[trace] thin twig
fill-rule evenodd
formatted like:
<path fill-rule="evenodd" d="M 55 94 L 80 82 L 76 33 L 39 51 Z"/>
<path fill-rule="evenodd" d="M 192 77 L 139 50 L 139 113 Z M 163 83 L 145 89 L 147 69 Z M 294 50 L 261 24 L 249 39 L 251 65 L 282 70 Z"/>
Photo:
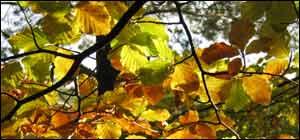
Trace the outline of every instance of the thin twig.
<path fill-rule="evenodd" d="M 221 120 L 220 116 L 218 112 L 218 108 L 215 104 L 211 97 L 210 96 L 207 85 L 205 79 L 205 74 L 201 64 L 197 56 L 193 43 L 192 37 L 190 32 L 184 20 L 181 10 L 180 4 L 175 1 L 175 3 L 178 15 L 181 23 L 187 35 L 190 45 L 192 53 L 193 56 L 196 62 L 198 67 L 201 72 L 201 75 L 205 89 L 207 97 L 208 97 L 209 101 L 212 105 L 213 107 L 218 120 L 221 124 L 229 130 L 239 139 L 240 139 L 240 137 L 238 133 Z"/>

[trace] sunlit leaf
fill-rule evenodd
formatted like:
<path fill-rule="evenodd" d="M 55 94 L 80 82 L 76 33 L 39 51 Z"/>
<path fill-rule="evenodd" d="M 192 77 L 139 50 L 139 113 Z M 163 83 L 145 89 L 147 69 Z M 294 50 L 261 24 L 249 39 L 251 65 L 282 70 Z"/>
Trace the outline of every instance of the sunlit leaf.
<path fill-rule="evenodd" d="M 140 118 L 147 120 L 151 122 L 158 121 L 162 121 L 160 122 L 167 120 L 170 116 L 171 114 L 167 111 L 169 110 L 163 109 L 157 109 L 155 110 L 149 109 L 145 111 L 140 115 Z"/>
<path fill-rule="evenodd" d="M 270 73 L 273 74 L 278 75 L 282 74 L 286 69 L 288 64 L 288 60 L 284 59 L 274 59 L 269 61 L 264 69 L 265 74 L 266 73 Z M 267 75 L 270 78 L 273 76 Z"/>
<path fill-rule="evenodd" d="M 54 65 L 55 65 L 54 71 L 55 79 L 58 80 L 62 79 L 67 73 L 71 67 L 73 63 L 73 60 L 69 59 L 59 56 L 57 56 L 54 61 Z M 59 49 L 57 52 L 63 53 L 68 55 L 72 54 L 71 52 L 63 49 Z"/>
<path fill-rule="evenodd" d="M 123 67 L 130 72 L 135 73 L 137 72 L 137 70 L 144 66 L 147 62 L 148 61 L 146 57 L 138 51 L 130 46 L 126 45 L 124 45 L 120 53 L 120 57 L 121 57 L 120 61 Z"/>
<path fill-rule="evenodd" d="M 137 135 L 130 135 L 125 138 L 126 139 L 148 139 L 146 137 Z"/>
<path fill-rule="evenodd" d="M 231 31 L 229 33 L 229 39 L 230 43 L 239 46 L 237 47 L 243 50 L 245 47 L 245 46 L 251 37 L 254 35 L 255 31 L 253 23 L 246 19 L 238 19 L 240 20 L 233 21 L 231 25 Z"/>
<path fill-rule="evenodd" d="M 18 33 L 12 36 L 8 39 L 8 42 L 11 44 L 13 53 L 17 54 L 20 50 L 23 50 L 25 52 L 34 51 L 32 50 L 37 50 L 37 47 L 34 42 L 31 30 L 29 28 L 25 28 L 24 31 Z M 34 28 L 33 30 L 37 44 L 42 48 L 44 47 L 44 44 L 48 43 L 48 41 L 45 35 L 42 31 L 37 28 Z"/>
<path fill-rule="evenodd" d="M 119 125 L 111 121 L 104 121 L 106 122 L 97 124 L 96 131 L 96 137 L 99 139 L 116 139 L 120 137 L 122 133 L 121 128 Z"/>
<path fill-rule="evenodd" d="M 124 100 L 121 104 L 121 106 L 125 109 L 129 110 L 134 116 L 138 116 L 140 114 L 144 111 L 145 111 L 148 104 L 148 102 L 142 98 L 131 98 Z"/>
<path fill-rule="evenodd" d="M 271 94 L 272 94 L 270 86 L 268 83 L 268 81 L 258 76 L 254 75 L 254 76 L 247 77 L 243 77 L 242 82 L 243 80 L 243 85 L 244 89 L 249 97 L 250 97 L 253 102 L 260 104 L 267 105 L 270 103 L 271 99 Z"/>
<path fill-rule="evenodd" d="M 54 60 L 54 55 L 43 53 L 38 53 L 40 54 L 35 54 L 28 56 L 27 56 L 23 59 L 22 60 L 23 66 L 24 64 L 25 72 L 28 74 L 29 78 L 27 78 L 41 83 L 45 81 L 46 80 L 50 80 L 50 65 Z"/>
<path fill-rule="evenodd" d="M 201 139 L 214 139 L 218 138 L 216 136 L 216 130 L 215 130 L 207 125 L 205 124 L 198 124 L 198 126 L 197 124 L 195 128 L 194 128 L 198 136 L 201 136 Z"/>
<path fill-rule="evenodd" d="M 199 121 L 199 117 L 198 112 L 193 110 L 190 110 L 183 115 L 179 117 L 179 122 L 182 124 L 186 124 Z"/>
<path fill-rule="evenodd" d="M 192 64 L 186 63 L 182 63 L 178 65 L 176 65 L 174 73 L 170 76 L 172 77 L 171 82 L 171 89 L 180 91 L 184 91 L 188 92 L 197 90 L 199 87 L 199 80 L 197 75 L 194 71 L 194 67 Z"/>
<path fill-rule="evenodd" d="M 111 19 L 111 18 L 108 11 L 105 6 L 103 2 L 97 2 L 93 1 L 95 2 L 78 2 L 80 3 L 76 5 L 76 17 L 75 21 L 79 23 L 82 32 L 95 35 L 105 35 L 110 32 L 111 28 L 111 23 L 110 25 Z"/>
<path fill-rule="evenodd" d="M 205 63 L 210 64 L 211 64 L 220 59 L 225 58 L 232 57 L 238 54 L 238 50 L 222 42 L 220 43 L 215 43 L 211 45 L 210 46 L 209 48 L 205 48 L 202 53 L 201 58 Z"/>

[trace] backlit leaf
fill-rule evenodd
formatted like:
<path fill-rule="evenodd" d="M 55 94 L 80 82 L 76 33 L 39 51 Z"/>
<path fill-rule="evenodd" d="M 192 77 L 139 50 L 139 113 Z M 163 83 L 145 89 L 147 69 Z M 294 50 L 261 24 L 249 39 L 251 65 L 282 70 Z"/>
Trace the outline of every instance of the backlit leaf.
<path fill-rule="evenodd" d="M 76 119 L 78 113 L 69 113 L 57 112 L 52 116 L 51 120 L 51 124 L 52 124 L 54 128 L 56 128 L 60 127 L 69 123 L 73 120 Z"/>
<path fill-rule="evenodd" d="M 270 73 L 273 74 L 278 75 L 282 74 L 286 69 L 288 65 L 288 60 L 284 59 L 274 59 L 269 61 L 264 69 L 265 74 L 266 73 Z M 270 79 L 273 76 L 268 75 Z"/>
<path fill-rule="evenodd" d="M 246 19 L 238 19 L 240 20 L 233 21 L 231 25 L 231 31 L 229 33 L 229 39 L 230 43 L 239 46 L 237 47 L 243 50 L 249 39 L 254 35 L 255 31 L 253 23 Z"/>
<path fill-rule="evenodd" d="M 205 63 L 210 64 L 211 64 L 220 59 L 224 58 L 228 58 L 232 57 L 236 55 L 238 55 L 238 50 L 222 42 L 220 43 L 215 43 L 211 45 L 210 46 L 209 48 L 205 48 L 202 53 L 201 58 Z"/>
<path fill-rule="evenodd" d="M 140 115 L 140 118 L 147 120 L 151 122 L 158 121 L 162 122 L 166 120 L 170 117 L 171 114 L 167 111 L 169 110 L 163 109 L 157 109 L 155 110 L 149 109 L 145 111 Z"/>
<path fill-rule="evenodd" d="M 71 67 L 73 63 L 73 60 L 69 59 L 59 56 L 57 56 L 54 61 L 55 68 L 54 69 L 55 79 L 58 80 L 62 79 L 67 73 Z M 63 49 L 59 49 L 57 52 L 63 53 L 68 55 L 72 54 L 71 52 Z"/>
<path fill-rule="evenodd" d="M 12 36 L 8 39 L 8 42 L 11 44 L 13 53 L 17 54 L 20 50 L 23 50 L 25 52 L 34 51 L 32 50 L 37 50 L 37 48 L 34 42 L 31 30 L 29 28 L 25 28 L 24 31 L 18 33 Z M 44 44 L 48 43 L 48 41 L 45 35 L 42 31 L 37 28 L 34 28 L 33 30 L 37 44 L 42 48 L 44 47 Z"/>
<path fill-rule="evenodd" d="M 28 56 L 25 57 L 22 61 L 22 62 L 24 65 L 25 71 L 28 75 L 31 78 L 27 78 L 41 83 L 45 81 L 46 80 L 50 80 L 50 65 L 54 60 L 54 55 L 49 54 L 45 53 L 38 53 L 40 54 L 35 54 Z"/>
<path fill-rule="evenodd" d="M 192 64 L 186 63 L 182 63 L 178 65 L 176 65 L 174 73 L 171 76 L 171 89 L 175 90 L 188 92 L 197 90 L 199 87 L 199 80 L 197 75 L 194 71 L 194 67 Z"/>
<path fill-rule="evenodd" d="M 271 94 L 272 94 L 270 86 L 268 83 L 268 81 L 258 76 L 257 76 L 253 75 L 255 76 L 245 77 L 242 79 L 243 83 L 243 86 L 247 94 L 251 99 L 254 102 L 260 104 L 267 105 L 270 103 L 271 99 Z"/>
<path fill-rule="evenodd" d="M 243 88 L 242 81 L 240 80 L 233 80 L 235 81 L 231 82 L 231 86 L 229 92 L 229 96 L 226 100 L 225 103 L 228 108 L 232 109 L 236 112 L 242 109 L 251 102 L 249 98 L 245 92 Z M 226 92 L 225 90 L 224 92 Z"/>
<path fill-rule="evenodd" d="M 140 68 L 137 73 L 138 73 L 139 78 L 140 77 L 143 84 L 159 84 L 167 77 L 171 70 L 170 65 L 170 63 L 165 61 L 159 60 L 161 59 L 157 59 L 153 61 L 151 61 L 149 62 Z"/>
<path fill-rule="evenodd" d="M 235 75 L 239 72 L 241 67 L 242 67 L 241 59 L 240 58 L 237 58 L 233 59 L 233 60 L 229 62 L 228 67 L 228 73 L 232 75 Z"/>
<path fill-rule="evenodd" d="M 80 3 L 76 5 L 76 17 L 75 21 L 79 23 L 82 32 L 95 35 L 105 35 L 110 32 L 111 28 L 111 23 L 110 25 L 111 19 L 111 18 L 103 2 L 99 2 L 93 1 L 95 2 L 78 2 Z"/>
<path fill-rule="evenodd" d="M 247 54 L 252 53 L 266 52 L 270 50 L 270 48 L 273 43 L 271 38 L 263 37 L 264 38 L 260 38 L 256 40 L 253 40 L 248 46 L 246 50 L 246 52 Z"/>
<path fill-rule="evenodd" d="M 57 17 L 62 17 L 69 13 L 71 10 L 71 8 L 68 2 L 66 1 L 57 1 L 53 2 L 47 1 L 32 1 L 27 3 L 31 6 L 33 12 L 38 13 L 40 13 L 44 15 L 49 15 Z"/>
<path fill-rule="evenodd" d="M 126 139 L 148 139 L 146 137 L 137 135 L 130 135 L 125 138 Z"/>
<path fill-rule="evenodd" d="M 127 110 L 131 112 L 134 116 L 138 116 L 139 115 L 144 111 L 145 111 L 148 104 L 148 102 L 142 98 L 131 98 L 124 100 L 121 104 L 122 107 Z"/>

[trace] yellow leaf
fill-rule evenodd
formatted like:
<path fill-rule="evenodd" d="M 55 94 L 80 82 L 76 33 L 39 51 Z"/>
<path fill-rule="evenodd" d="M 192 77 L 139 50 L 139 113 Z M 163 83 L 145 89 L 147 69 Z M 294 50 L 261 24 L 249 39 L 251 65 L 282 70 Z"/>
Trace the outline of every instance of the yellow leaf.
<path fill-rule="evenodd" d="M 197 90 L 199 87 L 199 80 L 197 75 L 194 71 L 195 66 L 194 66 L 190 63 L 182 63 L 178 65 L 176 65 L 174 73 L 170 76 L 172 77 L 170 85 L 171 85 L 171 89 L 180 91 L 185 92 L 183 91 L 188 92 Z"/>
<path fill-rule="evenodd" d="M 112 121 L 104 121 L 106 122 L 97 124 L 96 131 L 96 135 L 98 139 L 118 139 L 121 135 L 122 134 L 121 127 L 117 124 Z"/>
<path fill-rule="evenodd" d="M 201 137 L 196 135 L 192 133 L 186 128 L 185 129 L 177 131 L 165 138 L 168 139 L 200 139 Z"/>
<path fill-rule="evenodd" d="M 78 81 L 79 89 L 81 95 L 87 95 L 91 93 L 96 87 L 97 83 L 96 79 L 92 78 L 94 77 L 89 77 L 88 75 L 84 74 L 80 74 L 79 77 Z"/>
<path fill-rule="evenodd" d="M 63 57 L 57 56 L 54 61 L 55 69 L 54 67 L 54 72 L 56 80 L 61 80 L 67 73 L 71 67 L 74 61 L 72 59 L 68 59 Z M 72 54 L 71 52 L 63 49 L 58 49 L 58 51 L 56 52 L 63 53 L 68 55 Z"/>
<path fill-rule="evenodd" d="M 279 75 L 283 73 L 287 67 L 288 65 L 288 60 L 284 59 L 274 59 L 269 61 L 264 69 L 265 74 L 266 73 L 269 73 Z M 267 79 L 269 79 L 273 77 L 270 75 L 266 75 L 267 77 Z"/>
<path fill-rule="evenodd" d="M 146 137 L 137 135 L 130 135 L 125 138 L 126 139 L 148 139 Z"/>
<path fill-rule="evenodd" d="M 233 120 L 229 117 L 224 114 L 223 112 L 219 112 L 219 116 L 222 122 L 224 123 L 231 128 L 233 128 L 233 127 L 235 124 L 234 120 Z M 214 125 L 210 124 L 209 126 L 214 130 L 219 131 L 223 131 L 227 129 L 227 128 L 222 125 Z M 207 117 L 207 121 L 218 122 L 218 119 L 215 113 L 213 113 Z"/>
<path fill-rule="evenodd" d="M 189 111 L 184 114 L 184 115 L 179 117 L 179 122 L 182 124 L 186 124 L 199 121 L 198 111 L 197 113 L 197 111 L 189 110 Z"/>
<path fill-rule="evenodd" d="M 146 110 L 146 108 L 148 104 L 148 103 L 145 99 L 141 98 L 130 98 L 125 100 L 119 105 L 125 109 L 129 110 L 134 116 L 137 116 L 145 110 Z"/>
<path fill-rule="evenodd" d="M 296 138 L 289 134 L 281 134 L 279 135 L 278 135 L 277 139 L 294 139 Z"/>
<path fill-rule="evenodd" d="M 246 77 L 243 78 L 243 86 L 246 92 L 253 102 L 260 104 L 267 105 L 270 103 L 271 99 L 271 94 L 272 94 L 271 90 L 270 85 L 269 85 L 267 80 L 255 75 L 254 76 Z"/>
<path fill-rule="evenodd" d="M 96 35 L 105 35 L 109 33 L 112 27 L 111 26 L 111 18 L 108 11 L 105 6 L 103 2 L 99 2 L 94 1 L 90 2 L 78 2 L 80 3 L 76 5 L 76 16 L 75 21 L 79 23 L 80 25 L 81 30 L 85 33 Z"/>
<path fill-rule="evenodd" d="M 161 122 L 166 120 L 171 116 L 169 112 L 167 111 L 169 110 L 163 109 L 159 109 L 155 110 L 149 109 L 148 110 L 142 113 L 140 117 L 141 118 L 145 119 L 152 122 L 155 121 L 161 121 Z"/>

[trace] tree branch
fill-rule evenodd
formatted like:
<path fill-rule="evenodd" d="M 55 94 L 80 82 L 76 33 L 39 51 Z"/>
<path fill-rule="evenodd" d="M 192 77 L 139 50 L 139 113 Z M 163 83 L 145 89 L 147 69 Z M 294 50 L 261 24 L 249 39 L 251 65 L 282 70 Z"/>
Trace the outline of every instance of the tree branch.
<path fill-rule="evenodd" d="M 108 43 L 115 38 L 128 22 L 133 15 L 142 7 L 145 2 L 146 1 L 136 1 L 121 18 L 108 35 L 107 35 L 101 40 L 91 47 L 85 51 L 78 55 L 75 55 L 74 58 L 75 61 L 65 76 L 59 81 L 52 86 L 36 94 L 30 96 L 18 102 L 16 106 L 4 117 L 0 121 L 3 122 L 10 119 L 21 106 L 22 105 L 26 103 L 34 100 L 47 94 L 61 86 L 65 84 L 65 83 L 73 78 L 73 75 L 76 71 L 83 59 L 90 55 L 103 46 Z"/>

